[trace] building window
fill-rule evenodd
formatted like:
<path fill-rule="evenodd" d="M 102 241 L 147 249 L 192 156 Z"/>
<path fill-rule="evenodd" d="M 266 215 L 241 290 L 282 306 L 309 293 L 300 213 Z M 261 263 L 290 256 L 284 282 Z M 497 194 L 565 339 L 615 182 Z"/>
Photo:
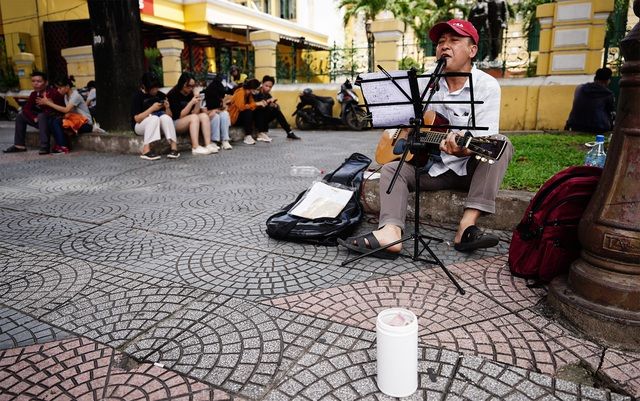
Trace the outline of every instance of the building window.
<path fill-rule="evenodd" d="M 292 20 L 296 18 L 296 0 L 280 0 L 280 18 Z"/>

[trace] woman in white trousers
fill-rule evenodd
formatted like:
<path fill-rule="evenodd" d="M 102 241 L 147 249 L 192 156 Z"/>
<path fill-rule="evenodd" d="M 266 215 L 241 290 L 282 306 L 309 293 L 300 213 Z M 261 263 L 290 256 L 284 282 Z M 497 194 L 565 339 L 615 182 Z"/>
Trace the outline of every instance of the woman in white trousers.
<path fill-rule="evenodd" d="M 158 79 L 153 73 L 147 72 L 142 76 L 140 89 L 134 94 L 132 104 L 132 124 L 134 132 L 138 135 L 143 136 L 143 148 L 141 158 L 148 160 L 157 160 L 161 157 L 151 150 L 150 144 L 161 139 L 161 134 L 163 134 L 169 142 L 171 149 L 167 157 L 174 159 L 178 158 L 180 154 L 177 149 L 177 141 L 175 128 L 171 114 L 170 107 L 165 95 L 159 91 L 160 84 Z"/>

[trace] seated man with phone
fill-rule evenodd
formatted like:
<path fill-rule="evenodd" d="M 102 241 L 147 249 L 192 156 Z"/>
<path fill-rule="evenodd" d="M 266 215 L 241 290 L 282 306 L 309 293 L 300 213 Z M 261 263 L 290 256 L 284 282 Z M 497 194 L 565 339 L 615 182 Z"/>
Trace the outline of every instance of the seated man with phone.
<path fill-rule="evenodd" d="M 288 139 L 301 139 L 292 130 L 277 103 L 277 99 L 273 97 L 270 93 L 275 83 L 275 79 L 273 76 L 265 75 L 262 80 L 262 82 L 257 94 L 254 97 L 255 101 L 265 100 L 266 106 L 257 108 L 254 113 L 255 125 L 258 132 L 257 137 L 257 141 L 271 142 L 271 138 L 268 136 L 269 124 L 275 119 L 285 131 Z"/>

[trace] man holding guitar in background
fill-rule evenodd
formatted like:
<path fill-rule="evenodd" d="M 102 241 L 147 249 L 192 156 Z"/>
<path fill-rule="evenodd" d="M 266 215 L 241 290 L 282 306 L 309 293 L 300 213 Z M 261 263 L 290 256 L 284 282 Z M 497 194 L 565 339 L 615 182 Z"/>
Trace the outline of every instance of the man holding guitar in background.
<path fill-rule="evenodd" d="M 476 221 L 482 214 L 495 213 L 495 199 L 514 149 L 506 137 L 499 138 L 507 143 L 500 158 L 493 164 L 479 162 L 469 149 L 459 146 L 456 139 L 465 133 L 457 131 L 448 133 L 439 145 L 440 154 L 432 158 L 433 163 L 426 165 L 420 179 L 421 190 L 459 189 L 468 190 L 463 213 L 454 241 L 454 249 L 464 252 L 496 246 L 499 241 L 497 236 L 485 233 L 476 226 Z M 444 57 L 446 62 L 443 72 L 471 72 L 473 81 L 474 100 L 484 102 L 475 106 L 475 126 L 488 127 L 487 131 L 472 132 L 475 137 L 499 135 L 500 86 L 494 78 L 473 66 L 472 62 L 478 50 L 478 33 L 470 22 L 454 19 L 434 25 L 429 32 L 430 39 L 437 44 L 436 57 L 439 61 Z M 406 217 L 408 196 L 415 188 L 414 168 L 421 168 L 405 162 L 390 195 L 385 193 L 398 166 L 398 161 L 385 164 L 381 170 L 380 189 L 380 206 L 379 229 L 363 236 L 348 238 L 340 243 L 351 250 L 360 253 L 365 253 L 401 239 Z M 429 108 L 448 119 L 450 125 L 459 126 L 471 125 L 471 104 L 441 104 L 436 101 L 471 101 L 468 77 L 445 76 L 440 81 Z M 399 243 L 371 255 L 390 260 L 397 257 L 403 243 Z"/>

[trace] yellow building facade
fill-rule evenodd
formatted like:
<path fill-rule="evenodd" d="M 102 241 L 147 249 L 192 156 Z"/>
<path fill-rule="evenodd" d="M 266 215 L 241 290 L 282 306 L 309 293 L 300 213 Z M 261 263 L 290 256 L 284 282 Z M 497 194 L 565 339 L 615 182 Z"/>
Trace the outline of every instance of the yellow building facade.
<path fill-rule="evenodd" d="M 305 64 L 315 63 L 319 70 L 328 66 L 327 51 L 313 51 L 330 47 L 327 36 L 276 16 L 280 14 L 279 1 L 271 0 L 254 1 L 260 8 L 269 10 L 270 14 L 260 12 L 241 4 L 223 0 L 140 0 L 143 32 L 152 37 L 162 56 L 162 65 L 166 86 L 173 84 L 183 69 L 184 50 L 190 40 L 201 40 L 211 44 L 202 51 L 211 71 L 215 70 L 217 45 L 244 47 L 253 51 L 256 77 L 275 75 L 277 60 L 297 66 L 298 77 L 303 74 Z M 575 87 L 592 79 L 593 72 L 601 65 L 606 18 L 613 7 L 613 0 L 566 0 L 538 6 L 538 14 L 542 28 L 538 66 L 539 78 L 502 79 L 501 130 L 547 130 L 562 129 L 571 107 Z M 47 23 L 70 21 L 88 21 L 89 15 L 86 0 L 36 0 L 30 1 L 0 0 L 0 20 L 8 57 L 15 63 L 24 89 L 30 89 L 29 73 L 32 66 L 42 70 L 51 56 L 44 33 Z M 404 26 L 397 20 L 381 18 L 372 24 L 371 29 L 375 42 L 375 65 L 381 65 L 388 70 L 398 69 L 402 53 Z M 60 56 L 69 74 L 75 75 L 77 86 L 82 87 L 93 77 L 90 30 L 83 39 L 87 44 L 59 49 Z M 278 85 L 274 88 L 281 104 L 293 110 L 301 85 Z M 336 84 L 314 89 L 319 94 L 333 97 L 337 91 Z M 316 83 L 326 82 L 328 77 L 316 78 Z"/>
<path fill-rule="evenodd" d="M 536 10 L 536 16 L 541 26 L 540 39 L 540 49 L 537 67 L 537 75 L 593 74 L 602 65 L 607 18 L 614 8 L 614 0 L 565 0 L 539 5 Z"/>
<path fill-rule="evenodd" d="M 301 42 L 306 48 L 317 49 L 328 48 L 328 36 L 300 25 L 292 21 L 276 17 L 283 12 L 278 0 L 263 0 L 260 4 L 271 13 L 260 12 L 251 0 L 252 6 L 224 0 L 139 0 L 143 34 L 155 41 L 174 40 L 170 43 L 164 42 L 158 46 L 163 56 L 163 67 L 168 76 L 166 82 L 172 82 L 181 69 L 174 66 L 181 61 L 179 52 L 186 47 L 175 41 L 200 43 L 211 71 L 215 71 L 216 47 L 233 46 L 255 49 L 258 69 L 256 75 L 275 75 L 276 57 L 276 46 L 292 47 Z M 92 59 L 91 48 L 92 41 L 87 0 L 36 0 L 30 1 L 0 0 L 0 18 L 2 22 L 0 34 L 4 36 L 7 58 L 11 61 L 23 62 L 16 72 L 27 77 L 31 70 L 28 65 L 31 58 L 20 53 L 32 54 L 33 67 L 39 69 L 59 70 L 62 58 L 66 61 L 67 72 L 76 77 L 78 86 L 84 85 L 91 77 L 93 68 L 82 64 Z M 56 30 L 56 38 L 47 38 L 45 32 L 52 22 L 84 22 L 81 34 L 69 28 L 60 35 Z M 65 40 L 69 42 L 82 42 L 81 45 L 70 45 L 65 48 L 54 47 Z M 59 60 L 51 61 L 57 55 Z"/>

